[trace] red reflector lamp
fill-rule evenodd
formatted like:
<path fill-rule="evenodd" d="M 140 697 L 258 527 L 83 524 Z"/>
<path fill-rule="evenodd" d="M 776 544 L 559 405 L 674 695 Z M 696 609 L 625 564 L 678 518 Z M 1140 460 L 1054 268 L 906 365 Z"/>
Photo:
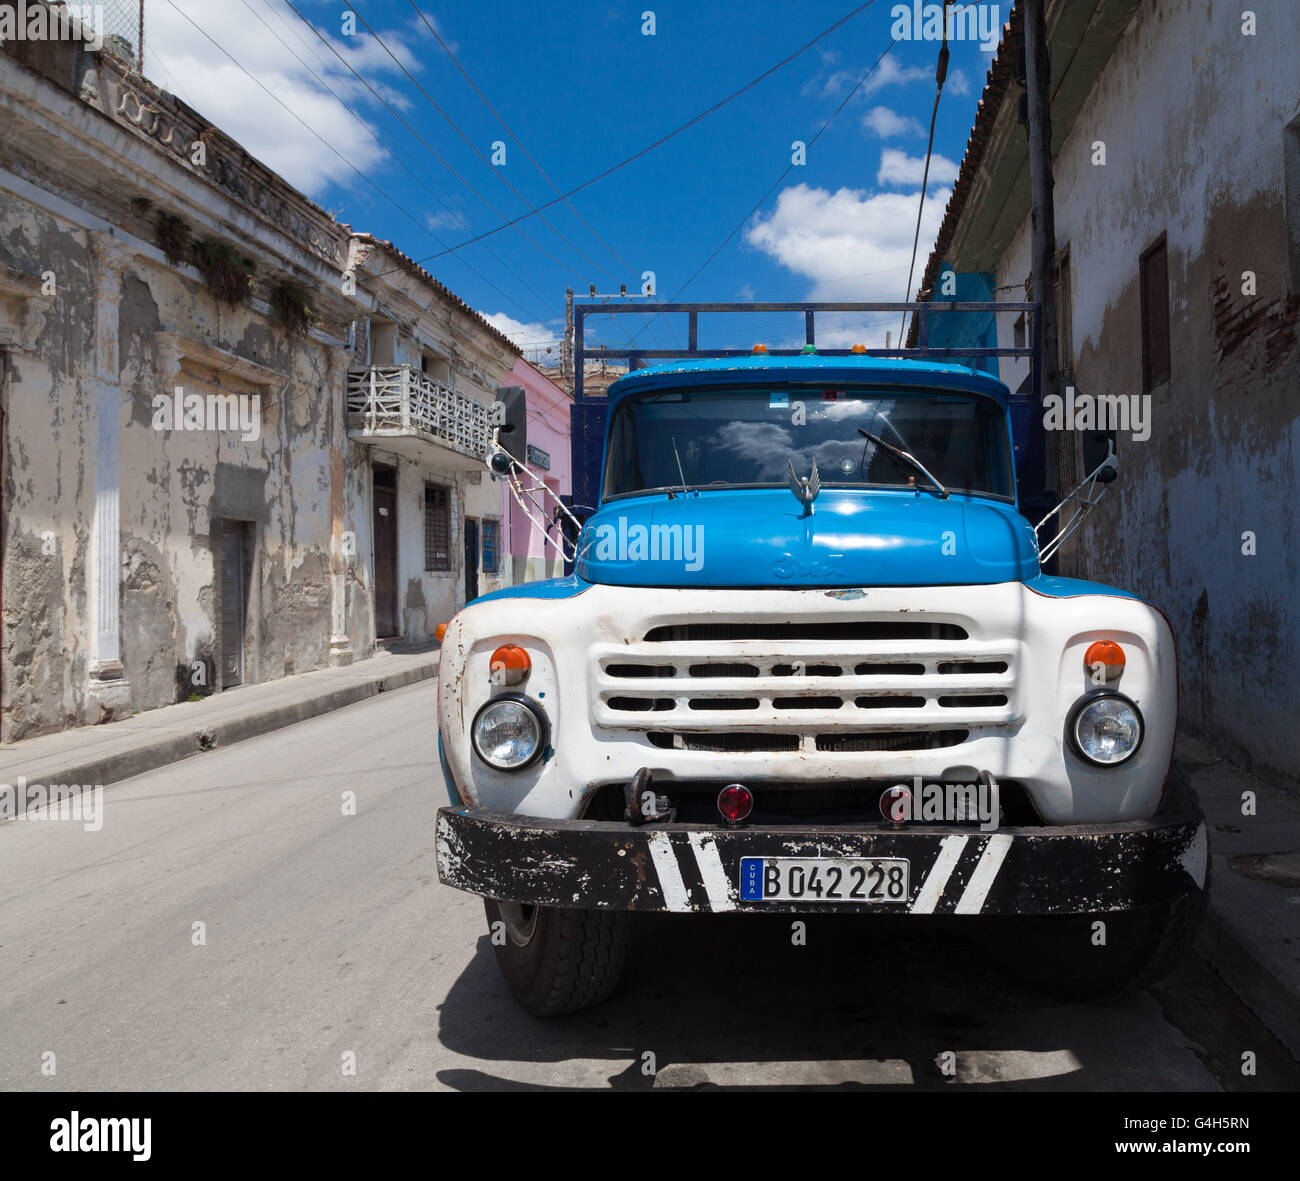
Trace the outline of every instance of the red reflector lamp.
<path fill-rule="evenodd" d="M 490 670 L 493 684 L 513 686 L 522 683 L 531 671 L 531 660 L 526 650 L 515 644 L 506 644 L 496 649 L 492 654 L 490 660 Z"/>
<path fill-rule="evenodd" d="M 752 793 L 744 785 L 732 784 L 722 789 L 717 800 L 718 809 L 727 822 L 733 824 L 741 822 L 750 815 L 753 805 Z"/>
<path fill-rule="evenodd" d="M 1116 680 L 1124 670 L 1126 662 L 1124 651 L 1118 643 L 1108 640 L 1101 640 L 1090 644 L 1085 653 L 1085 665 L 1087 672 L 1091 675 L 1100 671 L 1105 681 Z"/>
<path fill-rule="evenodd" d="M 894 824 L 901 824 L 912 818 L 912 794 L 907 788 L 900 786 L 895 786 L 888 789 L 882 794 L 879 805 L 883 818 L 887 821 Z"/>

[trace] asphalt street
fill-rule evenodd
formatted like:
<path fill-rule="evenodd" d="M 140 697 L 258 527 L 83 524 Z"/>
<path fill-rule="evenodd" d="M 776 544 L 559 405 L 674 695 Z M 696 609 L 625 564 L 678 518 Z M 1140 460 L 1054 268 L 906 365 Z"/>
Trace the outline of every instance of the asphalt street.
<path fill-rule="evenodd" d="M 1188 1091 L 1297 1089 L 1298 1067 L 1202 961 L 1191 955 L 1163 986 L 1123 1002 L 1061 1006 L 1019 979 L 1015 960 L 1032 945 L 965 921 L 819 919 L 809 923 L 807 946 L 792 946 L 789 921 L 747 916 L 641 918 L 624 986 L 609 1003 L 585 1013 L 543 1021 L 518 1010 L 497 973 L 480 900 L 438 883 L 433 852 L 434 813 L 446 799 L 436 761 L 433 682 L 426 682 L 108 787 L 102 830 L 73 821 L 18 821 L 0 825 L 0 1086 L 13 1090 L 245 1090 L 874 1087 Z M 1241 1074 L 1244 1052 L 1255 1054 L 1256 1074 Z"/>

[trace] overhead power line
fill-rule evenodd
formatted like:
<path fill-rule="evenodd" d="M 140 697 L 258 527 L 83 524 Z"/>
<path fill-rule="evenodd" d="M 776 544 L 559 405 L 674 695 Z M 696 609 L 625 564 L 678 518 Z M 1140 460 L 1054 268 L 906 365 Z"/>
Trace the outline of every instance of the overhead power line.
<path fill-rule="evenodd" d="M 676 291 L 669 302 L 675 302 L 686 288 L 703 272 L 753 215 L 784 182 L 796 165 L 792 162 L 746 214 L 688 279 Z M 885 48 L 844 99 L 821 125 L 806 146 L 811 148 L 867 81 L 896 43 L 891 39 Z"/>
<path fill-rule="evenodd" d="M 290 0 L 283 1 L 335 56 L 338 60 L 368 92 L 424 146 L 437 158 L 445 164 L 441 157 L 407 121 L 370 85 L 293 4 Z M 456 219 L 467 225 L 464 217 L 424 182 L 396 153 L 386 149 L 388 155 Z M 548 298 L 526 281 L 486 243 L 485 248 L 511 276 L 545 305 Z M 546 317 L 529 310 L 466 262 L 467 268 L 514 305 L 519 310 L 532 319 L 544 322 Z M 294 57 L 309 71 L 319 84 L 331 94 L 356 121 L 369 128 L 361 118 L 353 112 L 347 102 L 343 99 L 313 70 L 294 52 Z M 423 229 L 440 244 L 445 245 L 442 239 L 427 226 Z M 280 38 L 292 54 L 292 49 Z M 543 250 L 550 257 L 555 257 Z"/>
<path fill-rule="evenodd" d="M 168 4 L 240 70 L 247 77 L 265 92 L 311 134 L 323 144 L 364 182 L 413 223 L 421 232 L 437 241 L 442 242 L 433 231 L 380 187 L 287 105 L 269 88 L 250 72 L 227 50 L 171 0 L 167 0 Z M 462 264 L 527 315 L 533 316 L 513 298 L 461 258 Z"/>
<path fill-rule="evenodd" d="M 533 215 L 581 192 L 650 153 L 730 103 L 803 54 L 872 4 L 875 0 L 866 0 L 802 46 L 752 80 L 652 143 L 580 184 L 539 205 L 534 209 L 464 241 L 418 261 L 425 262 L 458 251 L 471 244 L 500 232 Z"/>
<path fill-rule="evenodd" d="M 594 228 L 567 197 L 563 197 L 561 190 L 514 132 L 467 71 L 451 48 L 414 0 L 408 0 L 414 11 L 479 98 L 533 167 L 554 192 L 561 195 L 565 205 L 591 234 L 630 275 L 635 275 L 635 269 Z M 612 278 L 617 277 L 599 268 Z M 652 339 L 657 339 L 651 329 Z"/>
<path fill-rule="evenodd" d="M 344 0 L 350 10 L 355 14 L 362 25 L 422 96 L 478 157 L 527 207 L 532 214 L 540 212 L 517 187 L 507 178 L 501 168 L 494 166 L 489 159 L 406 67 L 397 55 L 393 53 L 384 40 L 366 21 L 350 0 Z M 542 216 L 541 221 L 561 240 L 592 266 L 614 279 L 612 273 L 592 259 L 548 220 Z M 462 178 L 456 174 L 471 191 L 500 217 L 506 215 Z M 580 273 L 555 256 L 549 255 L 554 261 L 579 279 L 584 278 Z"/>
<path fill-rule="evenodd" d="M 936 91 L 929 128 L 929 132 L 916 226 L 907 286 L 903 302 L 909 302 L 911 295 L 912 283 L 920 230 L 924 212 L 928 183 L 928 173 L 931 160 L 937 117 L 941 94 L 946 75 L 949 57 L 947 38 L 948 27 L 946 9 L 951 0 L 944 0 L 943 36 L 936 71 Z M 900 327 L 900 341 L 904 340 L 903 333 L 908 315 L 904 310 Z"/>

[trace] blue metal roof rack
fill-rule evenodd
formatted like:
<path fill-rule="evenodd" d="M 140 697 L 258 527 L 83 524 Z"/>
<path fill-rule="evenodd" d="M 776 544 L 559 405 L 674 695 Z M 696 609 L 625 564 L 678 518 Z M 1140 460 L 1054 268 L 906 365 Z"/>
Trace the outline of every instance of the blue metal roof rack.
<path fill-rule="evenodd" d="M 1028 396 L 1012 390 L 1010 404 L 1020 509 L 1032 521 L 1057 500 L 1047 485 L 1041 414 L 1040 315 L 1038 302 L 931 301 L 927 302 L 659 302 L 598 299 L 574 303 L 573 390 L 571 437 L 574 506 L 594 506 L 599 500 L 599 480 L 606 426 L 607 397 L 587 395 L 584 389 L 584 364 L 592 352 L 585 345 L 585 323 L 592 316 L 659 315 L 687 317 L 687 349 L 646 348 L 616 344 L 602 344 L 597 353 L 602 360 L 626 361 L 630 371 L 643 368 L 649 360 L 703 359 L 752 356 L 752 349 L 700 346 L 699 323 L 701 315 L 744 313 L 803 313 L 806 345 L 812 345 L 821 357 L 852 356 L 852 349 L 817 347 L 816 317 L 825 313 L 912 313 L 917 327 L 917 345 L 867 349 L 855 355 L 950 362 L 986 358 L 1026 358 L 1030 368 Z M 976 315 L 1015 313 L 1026 316 L 1030 335 L 1027 345 L 1008 347 L 927 345 L 934 317 L 961 313 Z M 768 357 L 800 356 L 803 348 L 768 348 Z"/>

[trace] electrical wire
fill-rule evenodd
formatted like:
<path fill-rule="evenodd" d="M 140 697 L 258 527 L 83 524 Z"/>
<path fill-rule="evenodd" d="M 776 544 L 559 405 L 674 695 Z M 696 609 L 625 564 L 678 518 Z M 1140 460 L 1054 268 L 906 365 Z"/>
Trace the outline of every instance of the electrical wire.
<path fill-rule="evenodd" d="M 676 291 L 668 302 L 675 302 L 679 297 L 712 262 L 723 249 L 786 179 L 796 165 L 793 160 L 771 186 L 688 279 Z M 806 146 L 811 148 L 872 75 L 895 45 L 893 38 L 853 88 L 818 129 Z"/>
<path fill-rule="evenodd" d="M 907 285 L 902 302 L 908 302 L 911 296 L 913 276 L 921 224 L 923 217 L 928 185 L 928 175 L 931 159 L 938 111 L 943 85 L 946 77 L 949 55 L 947 38 L 948 26 L 946 10 L 951 0 L 944 0 L 943 37 L 936 70 L 936 91 L 931 117 L 915 234 Z M 900 341 L 905 339 L 904 334 L 908 313 L 904 310 L 900 327 Z"/>
<path fill-rule="evenodd" d="M 733 101 L 794 60 L 841 27 L 872 4 L 875 0 L 866 0 L 805 44 L 746 84 L 647 146 L 573 188 L 521 215 L 447 249 L 441 253 L 453 253 L 483 238 L 491 236 L 551 206 L 588 188 L 650 153 Z M 430 255 L 419 261 L 424 263 L 442 255 Z"/>
<path fill-rule="evenodd" d="M 171 0 L 167 0 L 168 4 L 240 70 L 247 77 L 266 93 L 312 135 L 322 143 L 364 182 L 412 222 L 424 234 L 440 242 L 438 236 L 407 209 L 395 200 L 331 144 L 286 104 L 271 90 L 246 68 L 227 50 Z M 462 259 L 462 264 L 527 315 L 532 315 L 513 298 Z"/>
<path fill-rule="evenodd" d="M 349 0 L 344 0 L 348 7 L 358 18 L 365 29 L 448 125 L 453 129 L 483 163 L 534 213 L 540 212 L 515 185 L 489 159 L 405 66 Z M 586 261 L 611 278 L 615 276 L 587 255 L 548 220 L 542 216 L 542 221 L 552 232 Z M 482 201 L 500 217 L 505 217 L 504 213 L 453 170 L 453 174 Z M 558 264 L 580 280 L 584 276 L 535 242 L 533 242 Z"/>
<path fill-rule="evenodd" d="M 560 194 L 565 205 L 588 231 L 632 277 L 636 274 L 634 268 L 587 220 L 569 199 L 563 195 L 561 190 L 514 132 L 474 80 L 432 22 L 425 15 L 415 0 L 408 0 L 412 8 L 475 93 L 537 172 L 555 193 Z M 662 347 L 651 329 L 651 337 Z M 603 271 L 612 278 L 618 278 L 608 271 Z"/>

